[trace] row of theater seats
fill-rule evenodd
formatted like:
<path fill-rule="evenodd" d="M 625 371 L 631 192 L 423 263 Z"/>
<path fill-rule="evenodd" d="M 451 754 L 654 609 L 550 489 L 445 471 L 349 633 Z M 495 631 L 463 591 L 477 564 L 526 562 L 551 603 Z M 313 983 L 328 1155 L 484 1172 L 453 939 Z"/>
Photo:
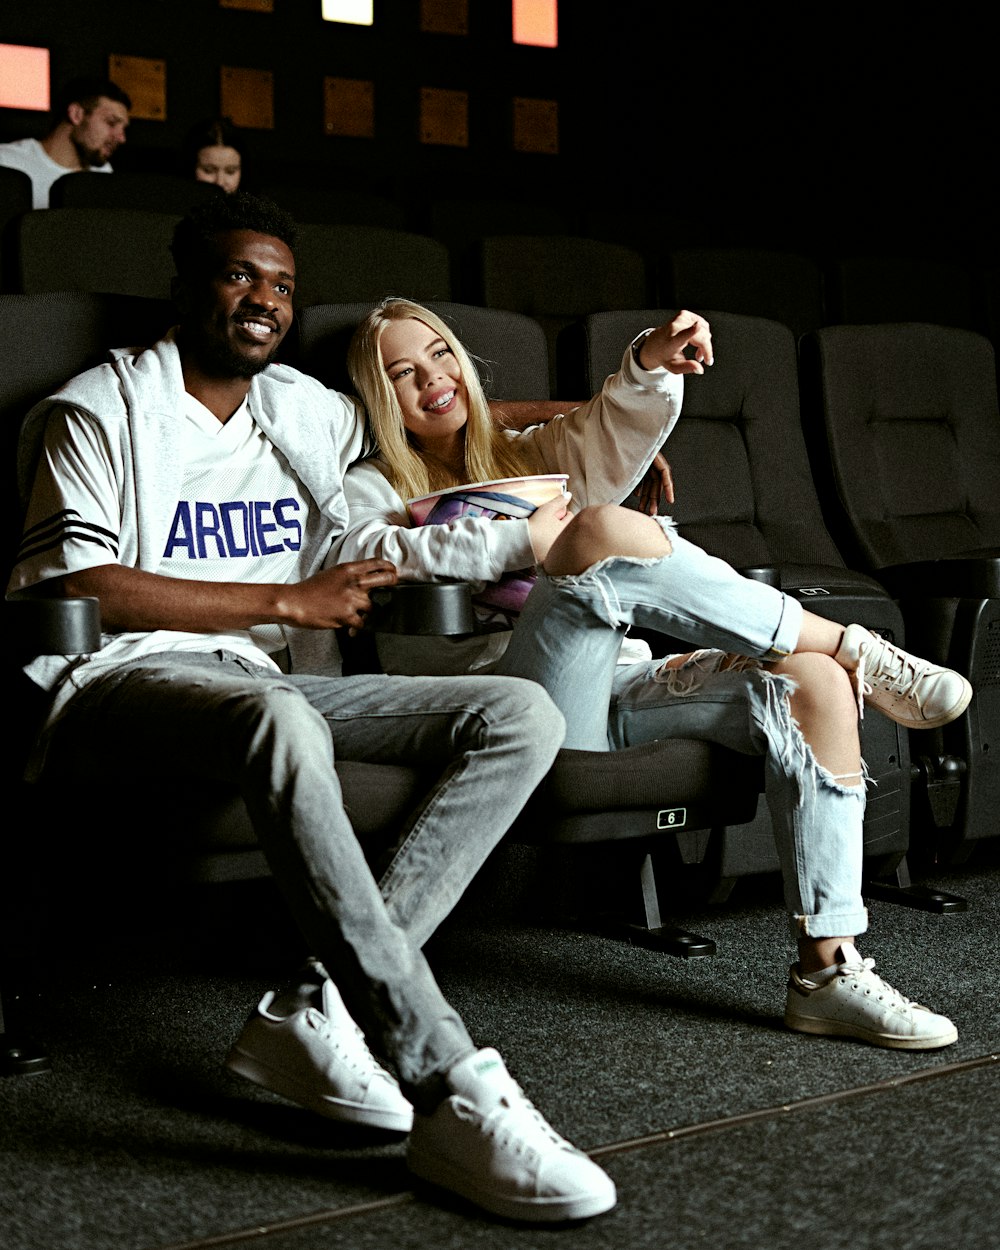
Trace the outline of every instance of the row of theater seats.
<path fill-rule="evenodd" d="M 240 797 L 232 788 L 175 776 L 151 803 L 148 788 L 121 774 L 113 759 L 80 757 L 57 762 L 62 785 L 45 788 L 39 800 L 18 785 L 14 751 L 8 754 L 9 835 L 3 846 L 5 895 L 0 898 L 0 958 L 6 942 L 24 942 L 21 932 L 3 933 L 3 922 L 17 911 L 9 892 L 33 875 L 29 829 L 51 827 L 60 865 L 75 865 L 88 880 L 119 876 L 114 867 L 122 856 L 154 868 L 159 881 L 185 876 L 218 881 L 258 876 L 267 870 Z M 588 843 L 612 848 L 612 863 L 645 934 L 660 928 L 650 846 L 663 843 L 693 860 L 707 844 L 703 830 L 752 817 L 761 783 L 760 762 L 703 742 L 653 743 L 617 753 L 563 751 L 520 826 L 518 837 L 527 841 Z M 111 344 L 151 338 L 166 310 L 157 302 L 70 292 L 36 295 L 0 295 L 0 313 L 9 319 L 13 331 L 0 348 L 0 420 L 7 439 L 5 540 L 11 554 L 20 532 L 14 480 L 14 449 L 21 416 L 34 401 L 104 355 Z M 363 841 L 398 825 L 426 792 L 429 778 L 417 768 L 338 760 L 337 767 L 349 812 Z M 544 341 L 536 324 L 518 316 L 455 308 L 470 323 L 472 347 L 504 365 L 496 377 L 503 385 L 517 381 L 529 394 L 532 378 L 545 377 Z M 297 360 L 326 374 L 362 309 L 332 309 L 334 316 L 304 323 Z M 78 784 L 100 799 L 102 834 L 99 851 L 71 837 L 58 841 L 58 830 L 73 830 L 77 817 L 60 807 L 61 792 L 76 793 Z M 6 656 L 33 644 L 13 633 L 18 604 L 8 602 L 5 613 Z M 10 673 L 21 695 L 5 702 L 10 717 L 31 700 L 31 692 Z M 599 873 L 606 907 L 612 894 L 607 871 Z M 22 747 L 31 740 L 30 726 L 21 722 L 17 740 Z M 677 953 L 692 954 L 692 942 L 672 942 Z M 524 362 L 533 362 L 535 374 L 518 372 Z M 50 923 L 61 923 L 58 909 Z M 54 907 L 47 892 L 45 909 Z"/>
<path fill-rule="evenodd" d="M 779 320 L 798 335 L 825 325 L 925 321 L 993 333 L 1000 326 L 997 271 L 986 265 L 971 267 L 938 256 L 845 255 L 820 259 L 790 251 L 748 247 L 690 246 L 668 220 L 658 229 L 653 216 L 632 224 L 615 239 L 608 214 L 570 228 L 556 212 L 535 207 L 443 201 L 429 204 L 419 223 L 392 199 L 360 191 L 268 187 L 304 225 L 298 252 L 299 305 L 374 299 L 391 292 L 423 299 L 452 299 L 520 312 L 536 318 L 546 331 L 552 357 L 557 333 L 572 320 L 595 312 L 646 306 L 714 308 Z M 21 175 L 0 169 L 0 283 L 3 289 L 28 293 L 65 289 L 166 297 L 172 268 L 165 247 L 177 216 L 218 189 L 164 175 L 66 175 L 53 190 L 54 209 L 42 214 L 27 211 L 3 191 Z"/>
<path fill-rule="evenodd" d="M 908 850 L 960 856 L 996 832 L 993 814 L 1000 794 L 995 731 L 1000 723 L 1000 504 L 1000 428 L 992 346 L 975 332 L 923 324 L 826 328 L 804 338 L 799 353 L 791 330 L 776 321 L 711 312 L 717 364 L 686 386 L 684 415 L 667 448 L 678 491 L 674 513 L 683 533 L 739 568 L 753 569 L 820 614 L 842 622 L 858 621 L 968 674 L 977 692 L 969 713 L 953 726 L 912 736 L 870 710 L 863 721 L 863 751 L 874 782 L 864 829 L 869 875 L 905 877 Z M 17 420 L 28 404 L 101 355 L 111 343 L 147 341 L 169 322 L 169 310 L 156 301 L 67 293 L 0 296 L 8 333 L 0 343 L 0 409 L 11 461 Z M 544 332 L 535 320 L 515 313 L 447 302 L 434 304 L 488 368 L 487 388 L 497 399 L 534 399 L 543 394 L 549 365 Z M 703 829 L 689 823 L 668 838 L 683 861 L 702 866 L 720 897 L 738 877 L 777 868 L 766 810 L 720 821 L 702 792 Z M 664 317 L 658 308 L 596 313 L 570 326 L 559 342 L 575 399 L 597 390 L 634 334 Z M 346 388 L 343 361 L 347 339 L 369 303 L 305 307 L 288 359 L 333 387 Z M 678 804 L 678 787 L 710 774 L 686 761 L 678 774 L 664 770 L 637 806 L 634 797 L 609 812 L 591 812 L 587 834 L 565 833 L 566 840 L 661 839 L 660 817 Z M 8 474 L 11 539 L 16 529 L 14 494 Z M 559 822 L 550 809 L 543 821 L 551 836 Z M 756 793 L 760 777 L 742 783 Z"/>

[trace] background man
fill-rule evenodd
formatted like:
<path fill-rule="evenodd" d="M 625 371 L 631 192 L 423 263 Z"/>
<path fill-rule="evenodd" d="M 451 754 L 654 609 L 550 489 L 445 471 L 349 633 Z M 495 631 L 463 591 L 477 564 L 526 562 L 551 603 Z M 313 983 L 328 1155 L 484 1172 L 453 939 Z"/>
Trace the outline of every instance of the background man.
<path fill-rule="evenodd" d="M 85 171 L 104 173 L 114 172 L 109 162 L 114 153 L 126 140 L 125 132 L 129 123 L 130 97 L 112 81 L 96 77 L 81 77 L 68 82 L 58 94 L 52 107 L 53 128 L 43 140 L 28 138 L 0 145 L 0 164 L 27 173 L 33 182 L 33 208 L 48 208 L 50 188 L 55 181 L 67 173 Z"/>

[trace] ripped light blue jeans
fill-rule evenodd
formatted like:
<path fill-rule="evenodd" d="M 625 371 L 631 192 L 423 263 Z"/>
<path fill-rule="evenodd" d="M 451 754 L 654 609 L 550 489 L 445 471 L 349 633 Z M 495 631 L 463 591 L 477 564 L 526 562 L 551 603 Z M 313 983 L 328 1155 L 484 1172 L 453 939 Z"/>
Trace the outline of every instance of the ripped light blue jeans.
<path fill-rule="evenodd" d="M 845 786 L 818 764 L 791 715 L 787 696 L 793 687 L 791 679 L 752 665 L 719 672 L 720 653 L 733 652 L 767 662 L 793 653 L 801 628 L 802 605 L 773 588 L 747 578 L 677 535 L 669 519 L 657 518 L 673 547 L 663 558 L 614 557 L 600 561 L 582 574 L 552 578 L 541 572 L 495 672 L 531 678 L 545 687 L 568 722 L 565 746 L 590 750 L 616 749 L 673 737 L 706 740 L 765 757 L 765 790 L 778 850 L 793 935 L 817 938 L 858 935 L 867 929 L 867 914 L 861 895 L 865 785 Z M 633 623 L 690 641 L 693 647 L 718 649 L 677 670 L 664 670 L 662 661 L 617 665 L 622 638 Z"/>

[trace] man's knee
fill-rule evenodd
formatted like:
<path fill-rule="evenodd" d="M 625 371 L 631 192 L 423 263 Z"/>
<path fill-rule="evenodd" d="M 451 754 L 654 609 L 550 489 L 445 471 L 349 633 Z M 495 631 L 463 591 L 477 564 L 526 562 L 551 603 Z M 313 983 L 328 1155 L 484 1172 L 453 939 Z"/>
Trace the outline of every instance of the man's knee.
<path fill-rule="evenodd" d="M 232 695 L 227 719 L 236 731 L 235 738 L 239 748 L 251 751 L 264 750 L 289 756 L 318 751 L 332 763 L 333 757 L 331 736 L 324 718 L 293 685 L 278 681 L 270 681 L 251 686 Z"/>
<path fill-rule="evenodd" d="M 481 683 L 478 700 L 484 710 L 483 722 L 489 732 L 499 732 L 527 746 L 549 744 L 554 755 L 565 737 L 566 725 L 562 714 L 542 686 L 528 679 L 504 676 L 473 679 Z"/>
<path fill-rule="evenodd" d="M 60 760 L 70 751 L 84 759 L 95 753 L 114 758 L 120 767 L 137 775 L 156 774 L 167 762 L 179 773 L 241 782 L 250 766 L 278 759 L 294 766 L 307 757 L 332 763 L 332 748 L 326 724 L 299 692 L 282 680 L 262 680 L 242 674 L 221 673 L 207 667 L 152 663 L 113 673 L 88 687 L 75 699 L 56 731 L 54 757 Z"/>

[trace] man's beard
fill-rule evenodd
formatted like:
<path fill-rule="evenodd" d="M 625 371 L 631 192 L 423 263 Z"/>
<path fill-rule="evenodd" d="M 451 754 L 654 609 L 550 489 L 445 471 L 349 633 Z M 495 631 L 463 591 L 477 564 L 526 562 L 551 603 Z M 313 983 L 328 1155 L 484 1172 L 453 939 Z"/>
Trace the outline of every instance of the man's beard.
<path fill-rule="evenodd" d="M 96 167 L 105 164 L 111 157 L 105 156 L 103 152 L 95 149 L 86 147 L 73 137 L 72 142 L 81 165 L 85 167 Z"/>
<path fill-rule="evenodd" d="M 209 375 L 224 379 L 235 378 L 248 380 L 262 372 L 272 361 L 280 346 L 280 340 L 263 357 L 250 357 L 243 354 L 233 345 L 225 341 L 188 329 L 182 335 L 193 348 L 199 364 Z"/>

